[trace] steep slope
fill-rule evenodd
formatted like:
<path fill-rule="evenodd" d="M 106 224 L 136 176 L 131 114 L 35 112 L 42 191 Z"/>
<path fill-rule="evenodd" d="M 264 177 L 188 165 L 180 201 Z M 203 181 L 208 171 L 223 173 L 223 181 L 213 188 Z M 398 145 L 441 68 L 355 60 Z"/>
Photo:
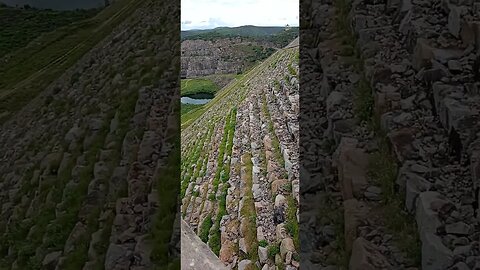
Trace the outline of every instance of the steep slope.
<path fill-rule="evenodd" d="M 71 24 L 73 22 L 80 21 L 93 16 L 99 11 L 95 9 L 91 10 L 61 11 L 27 9 L 8 7 L 3 7 L 0 2 L 0 24 L 2 27 L 0 30 L 0 58 L 13 51 L 27 45 L 32 40 L 44 33 L 52 31 L 60 27 Z"/>
<path fill-rule="evenodd" d="M 200 109 L 192 111 L 182 117 L 182 217 L 189 225 L 211 248 L 229 268 L 250 269 L 274 269 L 275 265 L 298 268 L 298 227 L 297 223 L 298 199 L 298 108 L 298 46 L 286 49 L 281 49 L 241 78 L 235 80 L 219 92 L 215 98 Z"/>
<path fill-rule="evenodd" d="M 179 15 L 179 7 L 169 2 L 148 0 L 135 2 L 135 7 L 128 17 L 81 59 L 46 88 L 35 89 L 39 94 L 0 126 L 0 201 L 1 205 L 0 234 L 1 269 L 151 269 L 157 266 L 161 269 L 174 262 L 176 243 L 170 244 L 176 201 L 156 187 L 160 184 L 174 193 L 178 182 L 171 166 L 179 161 L 179 149 L 173 139 L 178 135 L 179 121 L 177 117 L 179 93 L 178 75 L 179 69 L 178 46 L 179 26 L 172 14 Z M 166 25 L 178 26 L 170 28 Z"/>
<path fill-rule="evenodd" d="M 381 2 L 362 0 L 358 1 L 314 1 L 305 4 L 305 36 L 310 38 L 302 39 L 302 75 L 303 98 L 302 109 L 302 155 L 320 157 L 301 161 L 305 166 L 302 172 L 302 229 L 305 229 L 304 250 L 311 254 L 302 254 L 302 266 L 313 269 L 341 266 L 345 269 L 479 269 L 479 156 L 480 135 L 479 114 L 479 22 L 478 3 L 446 1 L 417 1 Z"/>
<path fill-rule="evenodd" d="M 132 14 L 143 1 L 127 0 L 118 0 L 108 7 L 103 9 L 93 17 L 60 27 L 51 32 L 46 33 L 31 41 L 27 45 L 4 56 L 0 60 L 0 115 L 0 123 L 4 122 L 40 93 L 70 68 L 97 44 L 113 31 L 122 22 Z M 21 27 L 26 25 L 21 16 L 14 17 L 16 27 Z M 78 74 L 72 77 L 74 81 L 80 76 Z M 118 35 L 121 31 L 118 27 L 115 31 Z M 21 32 L 16 31 L 14 36 L 21 35 Z M 7 42 L 11 39 L 6 39 L 1 42 Z M 8 31 L 8 27 L 1 30 Z"/>

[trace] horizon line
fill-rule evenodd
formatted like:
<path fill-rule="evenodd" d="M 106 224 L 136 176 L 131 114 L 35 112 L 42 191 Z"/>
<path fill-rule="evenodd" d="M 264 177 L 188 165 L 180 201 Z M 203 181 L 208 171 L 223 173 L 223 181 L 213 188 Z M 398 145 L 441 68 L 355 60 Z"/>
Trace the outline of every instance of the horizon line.
<path fill-rule="evenodd" d="M 232 26 L 217 26 L 213 28 L 197 28 L 185 30 L 181 28 L 181 31 L 190 31 L 207 30 L 213 30 L 219 28 L 237 28 L 246 26 L 263 27 L 284 27 L 287 25 L 290 27 L 299 27 L 299 25 L 288 25 L 290 24 L 282 25 L 274 25 L 266 26 L 252 25 L 246 24 L 248 25 Z"/>

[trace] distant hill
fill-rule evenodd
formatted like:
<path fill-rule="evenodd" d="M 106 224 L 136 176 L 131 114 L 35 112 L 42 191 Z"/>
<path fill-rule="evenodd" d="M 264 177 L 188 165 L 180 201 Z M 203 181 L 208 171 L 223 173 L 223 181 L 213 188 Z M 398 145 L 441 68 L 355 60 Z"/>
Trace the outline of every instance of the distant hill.
<path fill-rule="evenodd" d="M 196 30 L 192 30 L 182 31 L 181 34 L 182 39 L 187 39 L 194 38 L 199 35 L 212 34 L 223 36 L 223 37 L 228 36 L 233 36 L 250 37 L 272 35 L 276 34 L 285 30 L 285 27 L 276 27 L 278 26 L 268 27 L 261 26 L 245 25 L 247 26 L 233 27 L 220 27 L 212 29 Z"/>
<path fill-rule="evenodd" d="M 200 30 L 190 30 L 181 32 L 181 36 L 182 40 L 212 40 L 233 37 L 239 37 L 259 41 L 266 41 L 275 43 L 279 47 L 284 47 L 297 37 L 298 37 L 299 29 L 298 27 L 270 27 L 247 25 L 246 26 L 234 27 L 219 27 L 214 29 Z"/>
<path fill-rule="evenodd" d="M 45 10 L 36 9 L 28 7 L 24 8 L 7 7 L 0 1 L 0 58 L 7 54 L 25 46 L 33 40 L 45 33 L 50 32 L 64 26 L 75 27 L 72 23 L 77 22 L 76 26 L 81 21 L 93 17 L 100 11 L 99 9 L 63 11 Z M 1 66 L 0 70 L 4 70 Z"/>

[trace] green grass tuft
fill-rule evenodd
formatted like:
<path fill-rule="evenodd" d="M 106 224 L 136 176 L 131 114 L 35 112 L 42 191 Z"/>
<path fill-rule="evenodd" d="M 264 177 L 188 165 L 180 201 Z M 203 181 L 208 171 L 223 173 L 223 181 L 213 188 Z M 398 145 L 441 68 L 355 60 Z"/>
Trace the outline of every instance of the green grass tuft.
<path fill-rule="evenodd" d="M 367 122 L 372 122 L 373 120 L 374 98 L 373 100 L 372 90 L 367 81 L 364 77 L 359 82 L 357 87 L 357 91 L 355 93 L 354 106 L 354 110 L 359 120 Z"/>
<path fill-rule="evenodd" d="M 291 195 L 287 197 L 287 199 L 288 203 L 286 215 L 286 222 L 285 227 L 288 233 L 292 236 L 296 249 L 300 249 L 299 240 L 299 227 L 297 219 L 296 210 L 297 212 L 297 205 L 295 200 Z"/>
<path fill-rule="evenodd" d="M 267 249 L 268 255 L 270 259 L 271 257 L 272 261 L 275 257 L 275 255 L 280 253 L 280 249 L 279 245 L 269 245 Z"/>
<path fill-rule="evenodd" d="M 203 105 L 193 104 L 181 104 L 181 115 L 183 115 L 190 112 L 200 109 Z"/>
<path fill-rule="evenodd" d="M 210 230 L 213 224 L 213 222 L 210 214 L 208 214 L 203 221 L 203 222 L 200 227 L 200 231 L 199 236 L 202 241 L 206 243 L 207 241 L 208 243 L 208 238 Z"/>
<path fill-rule="evenodd" d="M 188 96 L 198 94 L 208 94 L 215 95 L 219 88 L 212 80 L 208 79 L 184 79 L 182 80 L 181 81 L 181 95 L 184 96 Z"/>
<path fill-rule="evenodd" d="M 392 232 L 395 241 L 400 249 L 407 254 L 407 257 L 411 259 L 416 265 L 420 265 L 421 261 L 421 245 L 415 219 L 404 210 L 404 195 L 396 191 L 395 184 L 397 173 L 397 165 L 395 160 L 391 154 L 385 137 L 380 143 L 379 151 L 373 154 L 370 160 L 368 172 L 373 182 L 380 186 L 382 192 L 383 214 L 387 229 Z"/>

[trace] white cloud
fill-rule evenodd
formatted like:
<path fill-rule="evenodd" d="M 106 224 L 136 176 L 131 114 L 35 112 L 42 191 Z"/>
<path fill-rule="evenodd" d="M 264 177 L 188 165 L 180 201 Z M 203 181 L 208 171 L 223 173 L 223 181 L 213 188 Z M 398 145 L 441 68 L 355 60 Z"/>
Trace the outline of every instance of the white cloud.
<path fill-rule="evenodd" d="M 298 26 L 299 10 L 299 0 L 181 0 L 181 24 L 182 30 L 199 29 L 208 29 L 223 26 L 228 26 L 232 27 L 245 25 L 268 26 L 283 26 L 287 24 L 294 26 Z"/>

